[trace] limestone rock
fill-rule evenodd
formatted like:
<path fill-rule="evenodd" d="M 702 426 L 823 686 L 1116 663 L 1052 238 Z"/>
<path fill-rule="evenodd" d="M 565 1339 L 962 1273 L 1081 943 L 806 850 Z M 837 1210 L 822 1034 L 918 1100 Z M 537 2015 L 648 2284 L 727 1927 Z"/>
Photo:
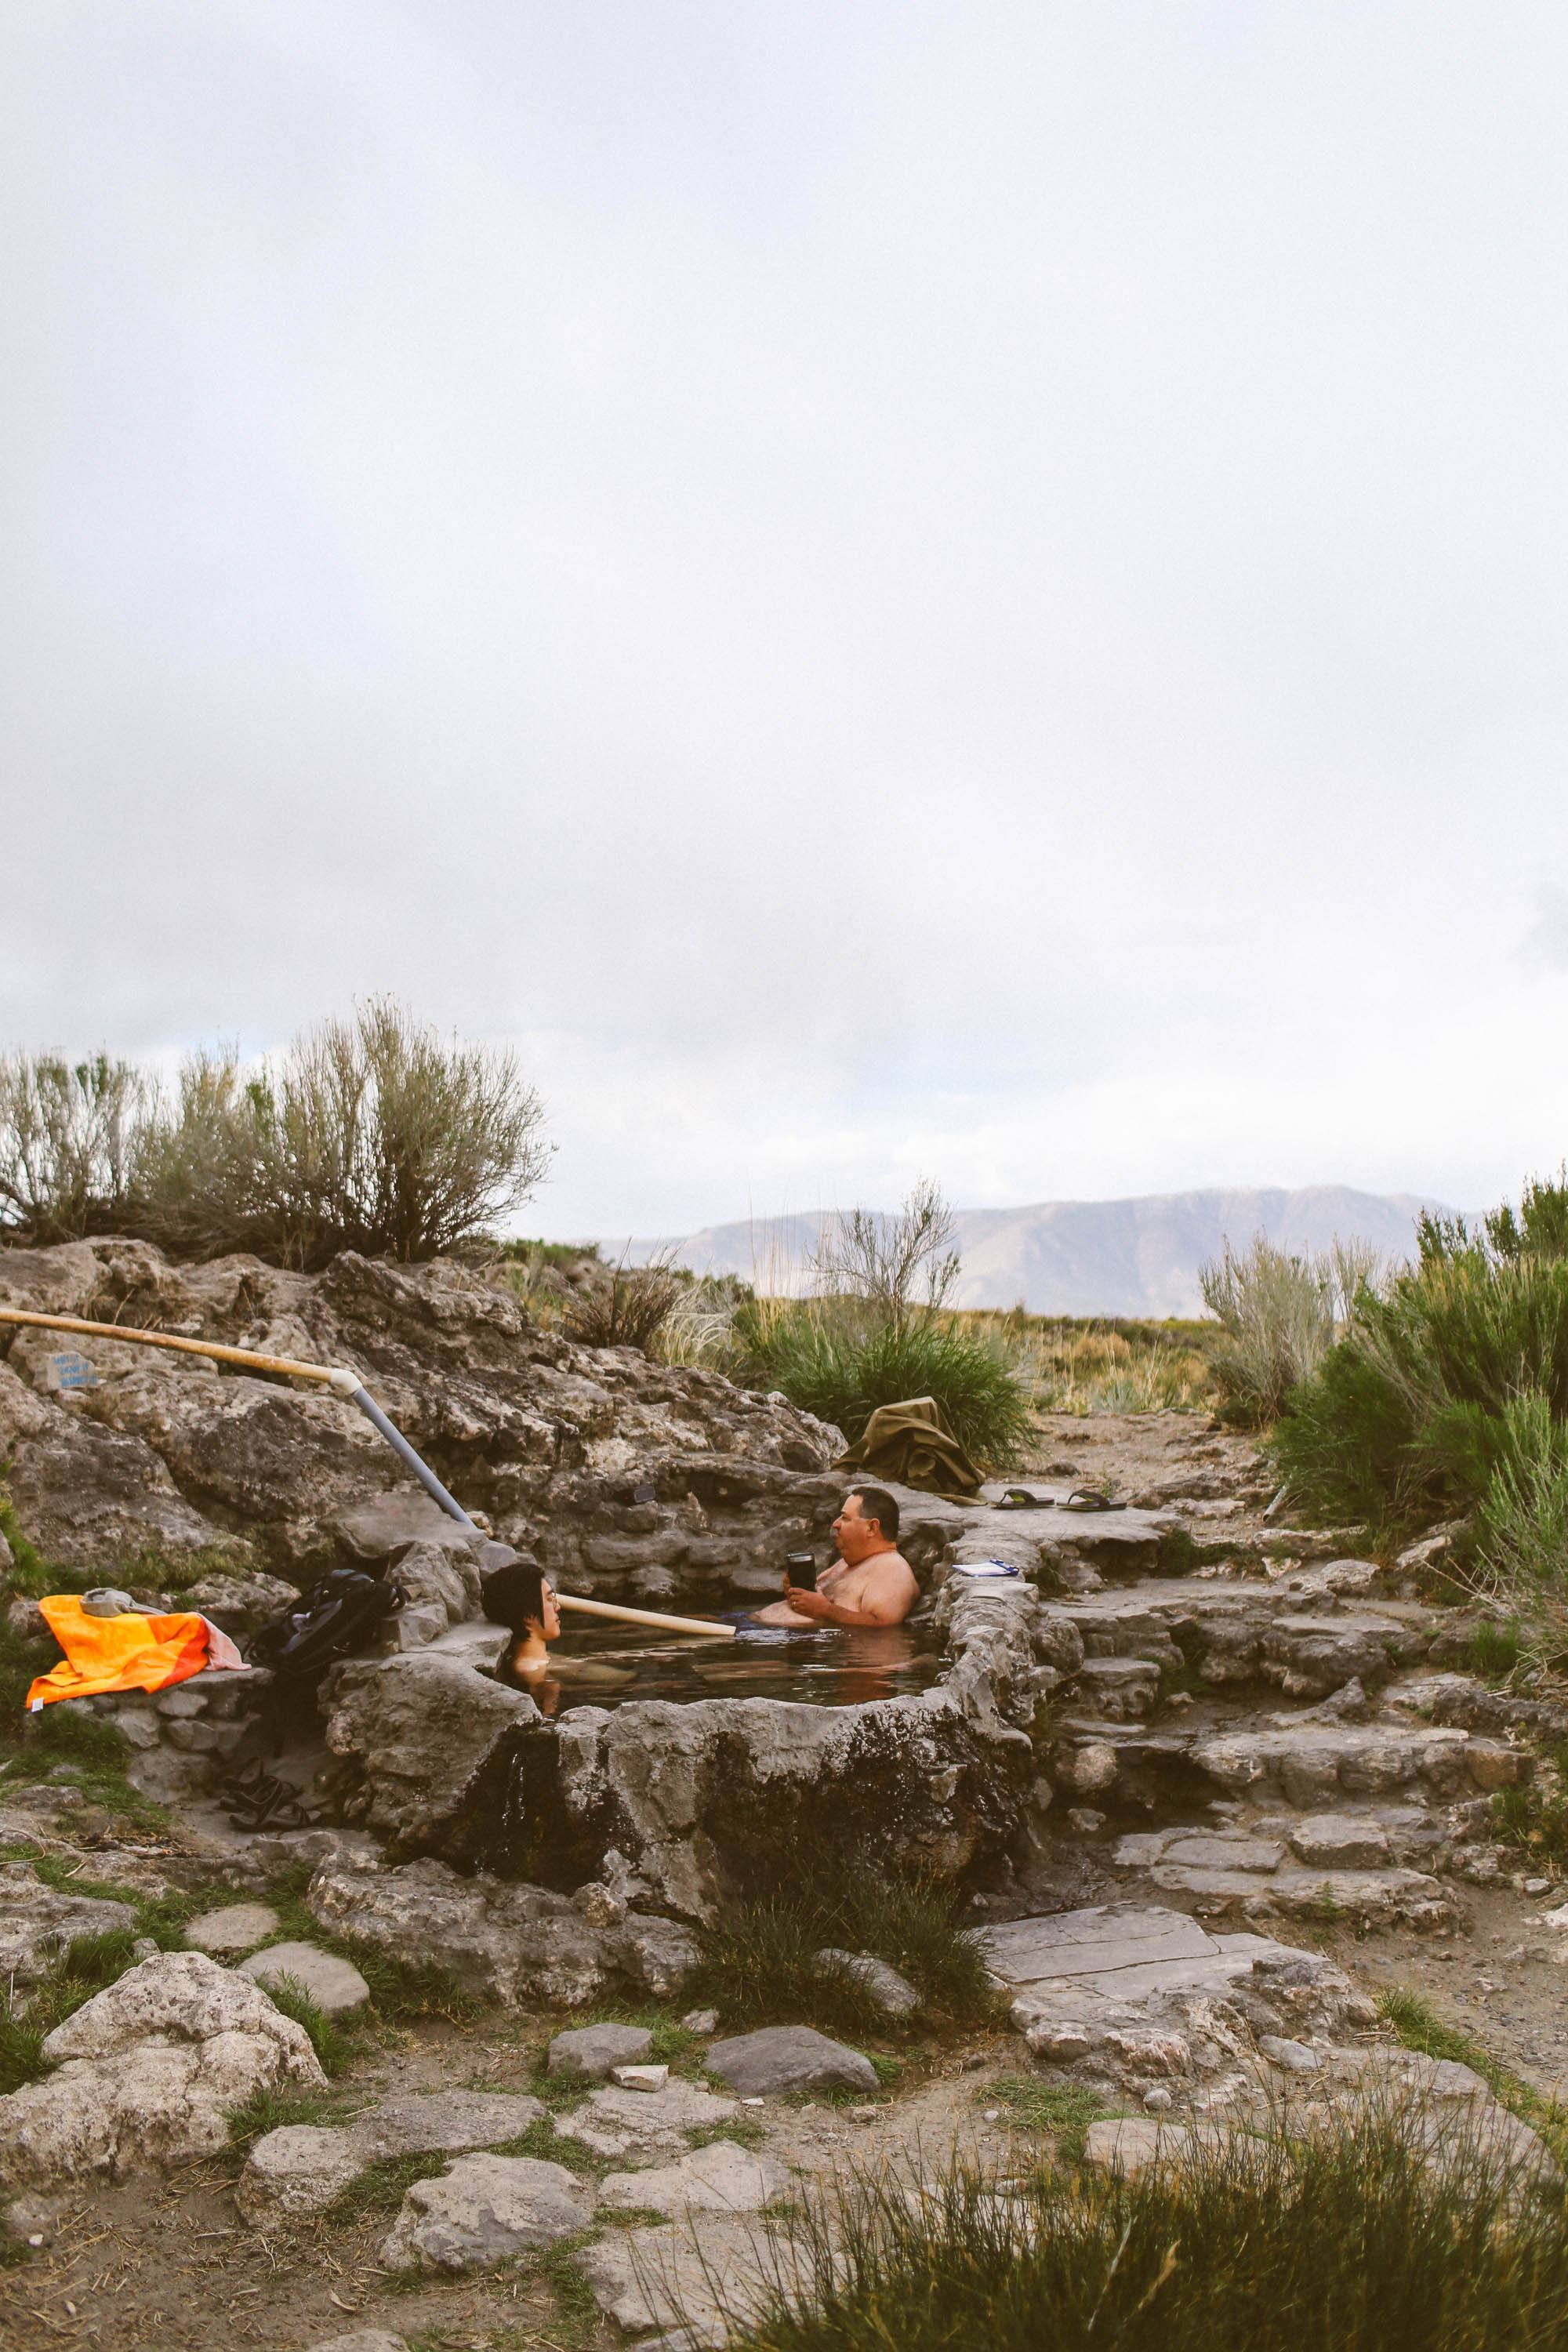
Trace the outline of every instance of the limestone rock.
<path fill-rule="evenodd" d="M 649 2030 L 620 2024 L 609 2023 L 570 2030 L 556 2036 L 550 2045 L 547 2061 L 548 2074 L 587 2082 L 606 2081 L 613 2068 L 640 2061 L 647 2055 L 652 2037 Z"/>
<path fill-rule="evenodd" d="M 609 2085 L 594 2090 L 577 2110 L 556 2120 L 557 2136 L 577 2141 L 598 2156 L 618 2159 L 686 2151 L 688 2131 L 733 2120 L 738 2111 L 734 2099 L 709 2093 L 677 2077 L 655 2093 L 628 2091 Z"/>
<path fill-rule="evenodd" d="M 117 2179 L 139 2168 L 213 2154 L 226 2144 L 226 2115 L 259 2091 L 326 2085 L 303 2029 L 282 2016 L 259 1986 L 196 1952 L 161 1954 L 139 1964 L 70 2015 L 45 2039 L 45 2055 L 58 2064 L 54 2074 L 0 2099 L 0 2190 L 15 2192 L 105 2172 Z"/>
<path fill-rule="evenodd" d="M 406 2192 L 400 2213 L 380 2250 L 379 2261 L 390 2271 L 456 2273 L 493 2267 L 510 2258 L 550 2245 L 578 2232 L 592 2216 L 594 2192 L 562 2165 L 533 2159 L 476 2155 L 458 2158 L 440 2178 L 416 2182 Z"/>
<path fill-rule="evenodd" d="M 289 1941 L 266 1948 L 238 1964 L 238 1971 L 272 1990 L 283 1982 L 294 1982 L 328 2018 L 349 2013 L 367 2002 L 371 1991 L 363 1973 L 349 1961 L 304 1941 Z"/>
<path fill-rule="evenodd" d="M 508 1736 L 541 1718 L 532 1699 L 426 1647 L 384 1660 L 353 1662 L 337 1669 L 327 1684 L 325 1738 L 334 1754 L 358 1763 L 365 1773 L 360 1818 L 383 1836 L 427 1842 L 456 1811 L 473 1781 Z"/>
<path fill-rule="evenodd" d="M 610 2174 L 601 2182 L 600 2194 L 605 2205 L 626 2209 L 648 2208 L 678 2220 L 688 2212 L 752 2212 L 789 2194 L 790 2174 L 777 2161 L 721 2140 L 697 2150 L 670 2166 Z"/>
<path fill-rule="evenodd" d="M 279 1924 L 277 1913 L 269 1906 L 260 1903 L 243 1903 L 226 1906 L 203 1914 L 186 1923 L 184 1934 L 187 1944 L 217 1958 L 246 1954 L 277 1932 Z"/>
<path fill-rule="evenodd" d="M 806 2284 L 788 2238 L 774 2238 L 753 2216 L 706 2216 L 700 2232 L 678 2225 L 623 2231 L 609 2230 L 575 2257 L 602 2312 L 628 2335 L 642 2336 L 651 2328 L 682 2331 L 679 2342 L 721 2347 L 731 2342 L 737 2326 L 772 2305 L 778 2283 Z"/>
<path fill-rule="evenodd" d="M 593 1885 L 572 1895 L 478 1874 L 468 1877 L 430 1858 L 385 1868 L 373 1853 L 329 1855 L 317 1871 L 307 1892 L 307 1905 L 323 1926 L 404 1960 L 439 1959 L 460 1981 L 484 1997 L 511 2006 L 548 2003 L 577 2008 L 600 1996 L 619 1976 L 648 1990 L 669 1991 L 699 1957 L 689 1931 L 674 1922 L 630 1911 Z"/>
<path fill-rule="evenodd" d="M 241 2218 L 255 2228 L 300 2220 L 320 2212 L 364 2168 L 367 2159 L 350 2133 L 337 2128 L 286 2125 L 265 2135 L 252 2146 L 235 2192 Z"/>
<path fill-rule="evenodd" d="M 110 1900 L 59 1893 L 41 1881 L 32 1864 L 22 1861 L 0 1864 L 0 1979 L 29 1984 L 59 1958 L 73 1938 L 134 1929 L 135 1915 L 129 1906 Z"/>
<path fill-rule="evenodd" d="M 912 2014 L 920 2006 L 920 1997 L 914 1987 L 893 1967 L 872 1955 L 854 1953 L 834 1948 L 826 1948 L 814 1955 L 814 1971 L 818 1974 L 849 1979 L 858 1985 L 879 2010 L 888 2016 L 900 2017 Z"/>
<path fill-rule="evenodd" d="M 710 2045 L 703 2060 L 704 2069 L 743 2096 L 834 2087 L 875 2092 L 879 2078 L 865 2055 L 806 2026 L 765 2028 Z"/>
<path fill-rule="evenodd" d="M 379 2158 L 438 2151 L 456 2153 L 489 2148 L 520 2137 L 547 2113 L 540 2100 L 524 2094 L 482 2093 L 460 2089 L 400 2095 L 384 2101 L 355 2118 L 349 2129 L 353 2142 L 370 2157 Z"/>

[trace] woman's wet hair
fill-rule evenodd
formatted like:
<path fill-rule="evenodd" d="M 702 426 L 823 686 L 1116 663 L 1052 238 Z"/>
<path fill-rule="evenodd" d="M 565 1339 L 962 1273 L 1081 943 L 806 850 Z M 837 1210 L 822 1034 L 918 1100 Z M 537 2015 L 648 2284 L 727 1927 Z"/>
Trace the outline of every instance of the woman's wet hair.
<path fill-rule="evenodd" d="M 520 1555 L 489 1571 L 482 1579 L 481 1594 L 485 1616 L 491 1622 L 506 1626 L 520 1638 L 528 1631 L 530 1620 L 542 1623 L 544 1611 L 543 1588 L 548 1580 L 536 1559 Z"/>

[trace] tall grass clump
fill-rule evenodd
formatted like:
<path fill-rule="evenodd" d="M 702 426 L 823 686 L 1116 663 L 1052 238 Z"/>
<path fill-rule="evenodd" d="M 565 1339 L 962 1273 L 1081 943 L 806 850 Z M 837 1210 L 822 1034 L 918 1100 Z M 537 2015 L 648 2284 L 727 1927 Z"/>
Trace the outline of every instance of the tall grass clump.
<path fill-rule="evenodd" d="M 1212 1369 L 1227 1418 L 1255 1427 L 1276 1420 L 1290 1390 L 1318 1370 L 1359 1292 L 1369 1283 L 1376 1268 L 1375 1254 L 1358 1244 L 1335 1244 L 1328 1253 L 1297 1255 L 1277 1248 L 1260 1233 L 1240 1256 L 1225 1242 L 1220 1258 L 1200 1267 L 1200 1286 L 1205 1306 L 1221 1325 L 1223 1338 L 1213 1351 Z"/>
<path fill-rule="evenodd" d="M 1474 1590 L 1531 1632 L 1535 1645 L 1568 1649 L 1568 1177 L 1527 1186 L 1521 1204 L 1495 1210 L 1472 1229 L 1462 1220 L 1420 1219 L 1416 1264 L 1356 1296 L 1345 1333 L 1290 1397 L 1272 1443 L 1293 1496 L 1331 1516 L 1398 1529 L 1443 1515 L 1471 1517 L 1472 1535 L 1458 1564 Z"/>
<path fill-rule="evenodd" d="M 1561 2192 L 1537 2195 L 1491 2165 L 1430 2167 L 1395 2119 L 1368 2112 L 1335 2129 L 1219 2143 L 1176 2168 L 1148 2168 L 1132 2179 L 1089 2174 L 1070 2165 L 1037 2168 L 1005 2192 L 988 2176 L 953 2162 L 941 2174 L 851 2176 L 804 2206 L 775 2270 L 770 2309 L 731 2327 L 731 2352 L 941 2352 L 963 2344 L 1000 2352 L 1535 2352 L 1568 2339 L 1568 2218 Z"/>
<path fill-rule="evenodd" d="M 693 1997 L 718 2008 L 727 2026 L 744 2028 L 776 2021 L 824 2021 L 851 2032 L 886 2024 L 886 2016 L 850 1977 L 824 1972 L 815 1958 L 824 1948 L 868 1955 L 898 1968 L 920 1995 L 923 2011 L 970 2021 L 989 2014 L 993 2000 L 981 1951 L 964 1925 L 959 1891 L 927 1874 L 896 1875 L 832 1852 L 824 1844 L 774 1857 L 751 1893 L 727 1906 L 721 1919 L 705 1936 L 703 1962 L 693 1986 Z"/>
<path fill-rule="evenodd" d="M 277 1061 L 244 1067 L 233 1053 L 199 1052 L 187 1059 L 172 1095 L 125 1065 L 100 1058 L 71 1068 L 56 1059 L 14 1055 L 0 1061 L 0 1234 L 42 1243 L 113 1230 L 153 1241 L 178 1256 L 205 1258 L 243 1248 L 284 1265 L 316 1270 L 344 1248 L 414 1263 L 449 1250 L 521 1205 L 542 1177 L 550 1158 L 541 1103 L 510 1053 L 449 1043 L 390 999 L 374 999 L 300 1037 Z"/>

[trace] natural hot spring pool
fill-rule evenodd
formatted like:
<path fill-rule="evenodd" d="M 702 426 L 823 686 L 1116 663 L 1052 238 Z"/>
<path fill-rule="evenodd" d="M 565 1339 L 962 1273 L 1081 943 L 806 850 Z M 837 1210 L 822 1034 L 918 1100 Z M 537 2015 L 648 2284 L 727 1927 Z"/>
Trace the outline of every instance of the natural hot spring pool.
<path fill-rule="evenodd" d="M 789 1629 L 743 1625 L 735 1643 L 655 1633 L 642 1638 L 629 1627 L 569 1625 L 551 1648 L 551 1675 L 533 1686 L 533 1696 L 546 1716 L 577 1706 L 613 1707 L 629 1701 L 662 1700 L 682 1702 L 721 1697 L 763 1697 L 836 1707 L 921 1691 L 936 1678 L 941 1665 L 942 1642 L 929 1628 L 903 1626 L 882 1629 L 823 1628 L 800 1633 Z"/>

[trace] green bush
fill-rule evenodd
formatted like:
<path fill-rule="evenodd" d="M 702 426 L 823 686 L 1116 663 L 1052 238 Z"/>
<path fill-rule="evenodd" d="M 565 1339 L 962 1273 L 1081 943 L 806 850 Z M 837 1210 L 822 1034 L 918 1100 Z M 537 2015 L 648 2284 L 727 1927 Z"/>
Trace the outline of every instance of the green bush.
<path fill-rule="evenodd" d="M 1276 1247 L 1259 1234 L 1243 1256 L 1235 1255 L 1226 1241 L 1220 1258 L 1200 1268 L 1200 1286 L 1205 1305 L 1220 1323 L 1223 1338 L 1212 1353 L 1212 1370 L 1227 1418 L 1252 1426 L 1275 1421 L 1289 1391 L 1318 1370 L 1334 1339 L 1339 1317 L 1370 1280 L 1375 1262 L 1369 1251 L 1341 1244 L 1323 1255 L 1296 1255 Z"/>
<path fill-rule="evenodd" d="M 945 2352 L 964 2345 L 993 2352 L 1536 2352 L 1568 2340 L 1568 2212 L 1560 2191 L 1536 2196 L 1493 2168 L 1430 2167 L 1392 2120 L 1369 2113 L 1338 2129 L 1223 2144 L 1176 2168 L 1148 2168 L 1131 2179 L 1087 2174 L 1068 2164 L 1037 2168 L 1001 2194 L 994 2179 L 962 2166 L 843 2179 L 832 2195 L 805 2202 L 769 2312 L 731 2331 L 731 2352 Z"/>
<path fill-rule="evenodd" d="M 742 1303 L 734 1313 L 734 1377 L 747 1386 L 782 1391 L 793 1403 L 839 1427 L 852 1444 L 861 1436 L 873 1411 L 882 1405 L 925 1396 L 933 1397 L 961 1444 L 981 1463 L 1006 1466 L 1014 1461 L 1031 1426 L 1029 1401 L 1004 1342 L 993 1336 L 972 1337 L 952 1316 L 917 1314 L 901 1323 L 868 1318 L 849 1302 L 756 1300 Z"/>
<path fill-rule="evenodd" d="M 1462 1221 L 1420 1220 L 1417 1263 L 1355 1297 L 1347 1330 L 1314 1375 L 1292 1391 L 1271 1443 L 1292 1496 L 1307 1507 L 1394 1532 L 1441 1514 L 1474 1514 L 1473 1539 L 1460 1567 L 1474 1588 L 1531 1629 L 1535 1644 L 1568 1645 L 1568 1194 L 1567 1180 L 1528 1187 L 1520 1207 L 1496 1210 L 1473 1232 Z"/>

